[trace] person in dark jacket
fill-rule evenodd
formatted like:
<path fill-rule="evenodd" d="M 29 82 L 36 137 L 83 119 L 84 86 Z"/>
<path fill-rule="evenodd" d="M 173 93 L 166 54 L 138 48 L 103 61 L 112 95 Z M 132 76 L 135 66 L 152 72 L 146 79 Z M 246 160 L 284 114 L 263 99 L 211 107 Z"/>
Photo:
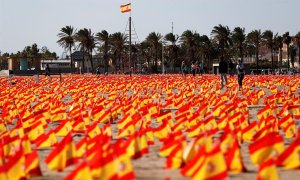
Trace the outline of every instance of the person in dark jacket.
<path fill-rule="evenodd" d="M 239 59 L 238 64 L 236 68 L 238 73 L 238 78 L 239 90 L 242 90 L 242 83 L 244 78 L 245 72 L 245 67 L 241 60 L 240 61 Z"/>
<path fill-rule="evenodd" d="M 46 67 L 45 72 L 45 76 L 49 76 L 50 77 L 51 70 L 50 69 L 49 64 L 47 64 Z"/>
<path fill-rule="evenodd" d="M 219 71 L 221 84 L 221 88 L 225 87 L 224 86 L 224 81 L 226 86 L 227 84 L 227 79 L 228 67 L 227 63 L 224 59 L 224 57 L 221 57 L 219 65 Z"/>

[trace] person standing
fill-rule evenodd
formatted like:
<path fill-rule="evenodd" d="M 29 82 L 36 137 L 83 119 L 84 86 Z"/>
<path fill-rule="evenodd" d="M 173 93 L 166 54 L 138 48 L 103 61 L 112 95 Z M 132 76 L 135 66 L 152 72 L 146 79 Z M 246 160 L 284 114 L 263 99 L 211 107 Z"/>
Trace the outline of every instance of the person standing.
<path fill-rule="evenodd" d="M 98 65 L 96 69 L 96 76 L 100 76 L 100 66 Z"/>
<path fill-rule="evenodd" d="M 239 90 L 243 89 L 242 88 L 242 82 L 244 78 L 245 72 L 245 67 L 241 60 L 239 60 L 236 68 L 238 73 L 238 80 Z"/>
<path fill-rule="evenodd" d="M 224 59 L 224 57 L 221 57 L 221 59 L 219 63 L 219 71 L 221 83 L 221 88 L 225 87 L 224 86 L 224 82 L 226 86 L 227 84 L 227 79 L 228 67 L 227 63 Z"/>
<path fill-rule="evenodd" d="M 181 66 L 182 75 L 185 77 L 186 77 L 187 71 L 187 66 L 183 60 Z"/>
<path fill-rule="evenodd" d="M 50 69 L 49 64 L 47 64 L 45 70 L 45 76 L 49 76 L 50 77 L 51 70 Z"/>
<path fill-rule="evenodd" d="M 192 73 L 195 78 L 197 67 L 197 65 L 193 62 L 191 66 Z"/>
<path fill-rule="evenodd" d="M 203 64 L 201 63 L 199 63 L 199 73 L 202 77 L 203 73 Z"/>
<path fill-rule="evenodd" d="M 45 70 L 45 76 L 48 76 L 48 80 L 49 78 L 51 82 L 52 79 L 50 75 L 51 74 L 51 70 L 49 66 L 49 64 L 47 64 Z"/>

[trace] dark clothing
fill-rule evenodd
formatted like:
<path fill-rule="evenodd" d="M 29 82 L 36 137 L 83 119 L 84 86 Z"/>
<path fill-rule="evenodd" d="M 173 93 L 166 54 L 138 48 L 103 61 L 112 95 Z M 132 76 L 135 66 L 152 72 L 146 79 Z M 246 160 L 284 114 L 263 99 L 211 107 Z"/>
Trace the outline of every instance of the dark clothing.
<path fill-rule="evenodd" d="M 100 67 L 97 67 L 96 70 L 96 75 L 98 75 L 99 77 L 100 73 Z"/>
<path fill-rule="evenodd" d="M 183 64 L 181 67 L 181 70 L 183 74 L 187 74 L 187 66 Z"/>
<path fill-rule="evenodd" d="M 221 74 L 228 73 L 228 69 L 227 62 L 223 60 L 224 61 L 220 61 L 219 66 L 219 73 Z"/>
<path fill-rule="evenodd" d="M 238 83 L 241 88 L 242 86 L 242 82 L 244 78 L 244 73 L 240 74 L 238 74 Z"/>
<path fill-rule="evenodd" d="M 244 64 L 238 64 L 236 70 L 237 68 L 238 74 L 245 74 L 245 68 Z"/>
<path fill-rule="evenodd" d="M 194 77 L 196 74 L 196 69 L 192 69 L 192 73 Z"/>
<path fill-rule="evenodd" d="M 46 76 L 50 76 L 51 71 L 50 70 L 49 66 L 47 66 L 45 70 L 45 74 Z"/>
<path fill-rule="evenodd" d="M 245 68 L 244 64 L 240 63 L 239 63 L 236 68 L 238 73 L 238 82 L 240 89 L 242 86 L 242 82 L 244 78 L 245 72 Z"/>
<path fill-rule="evenodd" d="M 194 64 L 193 63 L 191 67 L 193 76 L 197 75 L 196 74 L 197 66 Z"/>
<path fill-rule="evenodd" d="M 229 64 L 229 69 L 234 69 L 234 65 L 231 61 Z"/>

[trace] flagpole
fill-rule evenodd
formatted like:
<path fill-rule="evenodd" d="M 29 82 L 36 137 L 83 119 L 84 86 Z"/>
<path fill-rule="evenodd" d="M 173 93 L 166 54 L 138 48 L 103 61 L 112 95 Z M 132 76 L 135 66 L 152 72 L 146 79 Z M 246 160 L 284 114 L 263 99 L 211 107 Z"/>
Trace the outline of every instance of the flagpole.
<path fill-rule="evenodd" d="M 131 70 L 131 55 L 132 57 L 131 50 L 131 12 L 130 10 L 129 23 L 129 69 L 130 73 L 132 73 Z"/>

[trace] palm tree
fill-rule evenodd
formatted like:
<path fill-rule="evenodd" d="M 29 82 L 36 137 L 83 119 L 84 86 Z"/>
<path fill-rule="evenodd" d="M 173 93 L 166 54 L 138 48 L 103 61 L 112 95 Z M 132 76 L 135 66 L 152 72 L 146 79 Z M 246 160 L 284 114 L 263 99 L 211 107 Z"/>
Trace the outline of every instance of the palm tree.
<path fill-rule="evenodd" d="M 225 50 L 228 49 L 232 45 L 231 34 L 230 30 L 228 26 L 224 26 L 220 24 L 219 25 L 214 27 L 211 33 L 211 34 L 213 38 L 217 43 L 220 50 L 220 55 L 224 57 L 225 53 Z"/>
<path fill-rule="evenodd" d="M 296 42 L 297 47 L 298 45 L 298 63 L 300 66 L 300 30 L 295 36 Z"/>
<path fill-rule="evenodd" d="M 81 50 L 82 51 L 87 53 L 88 54 L 91 65 L 92 71 L 94 70 L 93 65 L 92 54 L 93 50 L 95 47 L 95 40 L 94 35 L 91 31 L 91 29 L 89 29 L 83 28 L 85 29 L 80 29 L 76 34 L 75 39 L 79 42 L 79 46 Z"/>
<path fill-rule="evenodd" d="M 115 34 L 110 35 L 110 39 L 112 46 L 112 53 L 117 57 L 118 61 L 118 63 L 116 65 L 118 66 L 118 70 L 122 69 L 121 68 L 121 63 L 123 68 L 123 73 L 124 71 L 124 69 L 125 63 L 122 56 L 125 49 L 125 45 L 127 41 L 127 36 L 124 34 L 120 32 L 113 33 Z M 121 62 L 122 60 L 122 63 Z"/>
<path fill-rule="evenodd" d="M 180 41 L 183 47 L 181 48 L 185 49 L 186 47 L 187 51 L 187 55 L 189 58 L 189 62 L 187 62 L 187 64 L 191 63 L 195 58 L 196 51 L 200 44 L 200 37 L 199 33 L 195 32 L 192 32 L 191 30 L 187 30 L 183 32 L 180 38 Z"/>
<path fill-rule="evenodd" d="M 171 44 L 169 47 L 171 50 L 172 67 L 173 68 L 172 70 L 174 74 L 175 70 L 175 59 L 177 59 L 177 53 L 176 53 L 178 49 L 177 45 L 176 44 L 179 38 L 179 36 L 177 35 L 172 34 L 174 33 L 169 33 L 165 35 L 164 39 Z"/>
<path fill-rule="evenodd" d="M 160 41 L 162 37 L 163 36 L 159 33 L 151 32 L 146 38 L 146 42 L 150 45 L 151 49 L 151 51 L 154 55 L 155 59 L 154 60 L 155 65 L 154 67 L 154 71 L 157 72 L 158 66 L 158 53 L 160 52 L 158 52 L 160 45 L 161 47 Z"/>
<path fill-rule="evenodd" d="M 38 55 L 39 51 L 38 47 L 36 43 L 34 43 L 31 48 L 32 52 L 32 65 L 36 68 L 34 69 L 40 70 L 40 69 L 39 65 L 37 68 L 36 59 Z"/>
<path fill-rule="evenodd" d="M 266 44 L 268 48 L 269 49 L 271 50 L 271 54 L 272 68 L 272 72 L 274 72 L 274 54 L 273 56 L 274 52 L 274 39 L 273 32 L 271 30 L 268 30 L 264 31 L 262 35 L 262 39 L 265 45 Z"/>
<path fill-rule="evenodd" d="M 207 66 L 207 70 L 211 69 L 210 68 L 210 60 L 212 57 L 212 56 L 214 53 L 213 47 L 211 41 L 208 37 L 209 36 L 203 35 L 201 36 L 200 37 L 200 45 L 199 52 L 201 53 L 202 59 L 201 57 L 202 63 L 203 68 L 204 66 L 204 59 L 207 59 L 207 63 L 206 61 Z"/>
<path fill-rule="evenodd" d="M 72 48 L 75 44 L 75 36 L 76 30 L 71 26 L 65 26 L 67 27 L 63 27 L 60 31 L 60 33 L 58 33 L 58 37 L 60 38 L 57 42 L 59 45 L 60 46 L 64 48 L 64 49 L 68 49 L 70 53 L 71 62 L 70 65 L 72 69 L 73 67 L 72 50 Z"/>
<path fill-rule="evenodd" d="M 138 47 L 140 54 L 143 60 L 144 63 L 146 60 L 146 64 L 145 65 L 147 66 L 143 66 L 145 72 L 148 73 L 148 69 L 149 71 L 148 67 L 150 63 L 151 53 L 151 48 L 148 42 L 144 41 L 140 43 Z"/>
<path fill-rule="evenodd" d="M 279 58 L 278 56 L 279 66 L 278 64 L 279 68 L 279 70 L 282 66 L 282 55 L 283 41 L 283 37 L 281 36 L 275 36 L 274 43 L 275 41 L 275 45 L 274 49 L 279 51 Z"/>
<path fill-rule="evenodd" d="M 259 49 L 262 37 L 261 30 L 254 30 L 250 32 L 247 36 L 247 41 L 251 44 L 255 46 L 256 62 L 256 71 L 258 74 L 258 70 L 259 54 Z"/>
<path fill-rule="evenodd" d="M 283 43 L 287 45 L 287 58 L 288 66 L 287 67 L 289 71 L 290 65 L 289 59 L 290 53 L 290 51 L 289 46 L 291 42 L 292 39 L 291 38 L 289 34 L 289 32 L 286 32 L 283 36 Z"/>
<path fill-rule="evenodd" d="M 105 67 L 105 72 L 108 72 L 108 54 L 110 47 L 109 48 L 110 42 L 110 37 L 109 33 L 105 30 L 101 30 L 103 31 L 97 33 L 95 39 L 96 37 L 96 39 L 101 45 L 100 50 L 103 51 L 103 55 Z"/>
<path fill-rule="evenodd" d="M 232 33 L 232 39 L 233 43 L 239 50 L 239 55 L 241 60 L 243 61 L 244 51 L 244 43 L 246 39 L 245 30 L 245 28 L 236 27 L 236 29 L 235 27 Z"/>

